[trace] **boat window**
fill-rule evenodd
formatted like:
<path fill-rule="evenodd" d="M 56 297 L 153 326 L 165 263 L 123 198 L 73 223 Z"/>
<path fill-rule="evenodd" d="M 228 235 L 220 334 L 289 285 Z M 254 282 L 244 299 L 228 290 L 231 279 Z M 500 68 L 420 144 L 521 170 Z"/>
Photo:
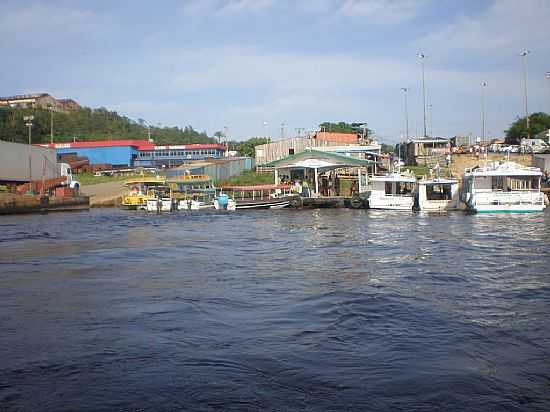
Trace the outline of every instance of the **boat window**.
<path fill-rule="evenodd" d="M 440 184 L 438 185 L 426 185 L 426 194 L 427 200 L 452 200 L 451 184 Z"/>
<path fill-rule="evenodd" d="M 524 176 L 520 177 L 516 176 L 514 177 L 507 177 L 507 186 L 508 190 L 527 190 L 538 189 L 538 177 Z"/>
<path fill-rule="evenodd" d="M 391 195 L 392 193 L 392 182 L 385 182 L 385 194 L 387 195 Z"/>
<path fill-rule="evenodd" d="M 504 188 L 504 181 L 503 176 L 493 176 L 492 179 L 492 190 L 503 190 Z"/>

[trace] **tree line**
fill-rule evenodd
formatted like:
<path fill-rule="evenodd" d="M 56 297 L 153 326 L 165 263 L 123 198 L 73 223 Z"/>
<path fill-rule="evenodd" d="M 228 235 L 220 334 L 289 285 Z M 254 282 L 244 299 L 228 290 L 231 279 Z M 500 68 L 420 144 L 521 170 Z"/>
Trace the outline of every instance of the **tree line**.
<path fill-rule="evenodd" d="M 148 128 L 142 118 L 136 121 L 104 108 L 93 109 L 84 107 L 79 109 L 65 112 L 53 112 L 53 122 L 54 142 L 61 142 L 126 139 L 147 139 L 150 134 L 156 144 L 216 143 L 215 139 L 210 137 L 204 132 L 197 132 L 191 125 L 183 128 L 154 126 Z M 49 143 L 51 131 L 51 114 L 49 110 L 42 109 L 0 108 L 0 140 L 28 143 L 28 130 L 24 116 L 34 115 L 32 122 L 32 143 Z"/>

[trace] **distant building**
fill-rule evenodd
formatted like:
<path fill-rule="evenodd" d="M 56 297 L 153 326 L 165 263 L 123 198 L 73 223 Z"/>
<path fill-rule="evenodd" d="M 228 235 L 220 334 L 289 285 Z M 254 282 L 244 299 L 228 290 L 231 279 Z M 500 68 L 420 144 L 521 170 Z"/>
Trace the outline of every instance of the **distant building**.
<path fill-rule="evenodd" d="M 80 106 L 74 99 L 57 99 L 47 93 L 36 93 L 32 94 L 17 95 L 5 97 L 0 97 L 0 107 L 23 108 L 33 108 L 48 109 L 51 107 L 57 110 L 72 110 L 80 108 Z"/>
<path fill-rule="evenodd" d="M 451 138 L 450 141 L 452 147 L 462 147 L 469 146 L 470 144 L 470 136 L 458 135 Z"/>
<path fill-rule="evenodd" d="M 80 109 L 81 107 L 79 103 L 72 99 L 68 98 L 63 98 L 65 99 L 57 99 L 58 105 L 58 107 L 62 110 L 68 111 L 73 110 Z"/>
<path fill-rule="evenodd" d="M 34 94 L 17 95 L 5 97 L 0 97 L 0 106 L 5 106 L 13 108 L 41 108 L 46 109 L 50 107 L 57 107 L 57 100 L 49 94 L 45 93 L 38 93 Z"/>
<path fill-rule="evenodd" d="M 73 154 L 80 157 L 87 157 L 91 165 L 104 164 L 109 164 L 115 167 L 175 167 L 195 160 L 216 159 L 224 157 L 226 148 L 223 144 L 199 144 L 157 146 L 147 140 L 126 139 L 128 140 L 88 141 L 65 143 L 44 144 L 40 146 L 55 148 L 58 155 L 63 154 Z"/>
<path fill-rule="evenodd" d="M 450 141 L 446 139 L 438 137 L 431 138 L 425 137 L 424 138 L 410 139 L 407 143 L 403 145 L 404 152 L 403 155 L 405 164 L 410 165 L 427 164 L 431 164 L 438 161 L 444 161 L 445 156 L 450 153 Z"/>
<path fill-rule="evenodd" d="M 354 132 L 347 133 L 341 132 L 334 132 L 318 131 L 313 135 L 313 139 L 321 141 L 325 141 L 329 142 L 345 144 L 358 144 L 359 140 L 359 135 Z"/>

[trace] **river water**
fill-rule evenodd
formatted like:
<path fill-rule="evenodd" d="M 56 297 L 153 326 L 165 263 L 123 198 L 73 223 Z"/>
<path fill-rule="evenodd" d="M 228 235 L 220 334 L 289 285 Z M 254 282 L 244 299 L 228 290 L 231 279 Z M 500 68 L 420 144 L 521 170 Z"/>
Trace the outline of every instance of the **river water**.
<path fill-rule="evenodd" d="M 523 215 L 428 215 L 347 209 L 258 211 L 230 213 L 180 213 L 156 215 L 109 209 L 86 212 L 0 217 L 0 410 L 96 411 L 105 410 L 198 410 L 202 411 L 387 410 L 550 410 L 550 213 Z"/>

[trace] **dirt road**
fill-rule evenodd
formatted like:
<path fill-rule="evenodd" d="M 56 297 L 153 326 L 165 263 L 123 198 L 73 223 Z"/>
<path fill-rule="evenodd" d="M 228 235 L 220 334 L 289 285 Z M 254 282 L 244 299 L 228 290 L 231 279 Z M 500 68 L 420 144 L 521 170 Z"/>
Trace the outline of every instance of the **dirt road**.
<path fill-rule="evenodd" d="M 90 198 L 90 207 L 111 207 L 120 205 L 122 195 L 125 193 L 126 189 L 124 185 L 124 181 L 113 181 L 115 182 L 99 183 L 100 184 L 86 185 L 82 186 L 81 192 L 89 196 Z"/>

